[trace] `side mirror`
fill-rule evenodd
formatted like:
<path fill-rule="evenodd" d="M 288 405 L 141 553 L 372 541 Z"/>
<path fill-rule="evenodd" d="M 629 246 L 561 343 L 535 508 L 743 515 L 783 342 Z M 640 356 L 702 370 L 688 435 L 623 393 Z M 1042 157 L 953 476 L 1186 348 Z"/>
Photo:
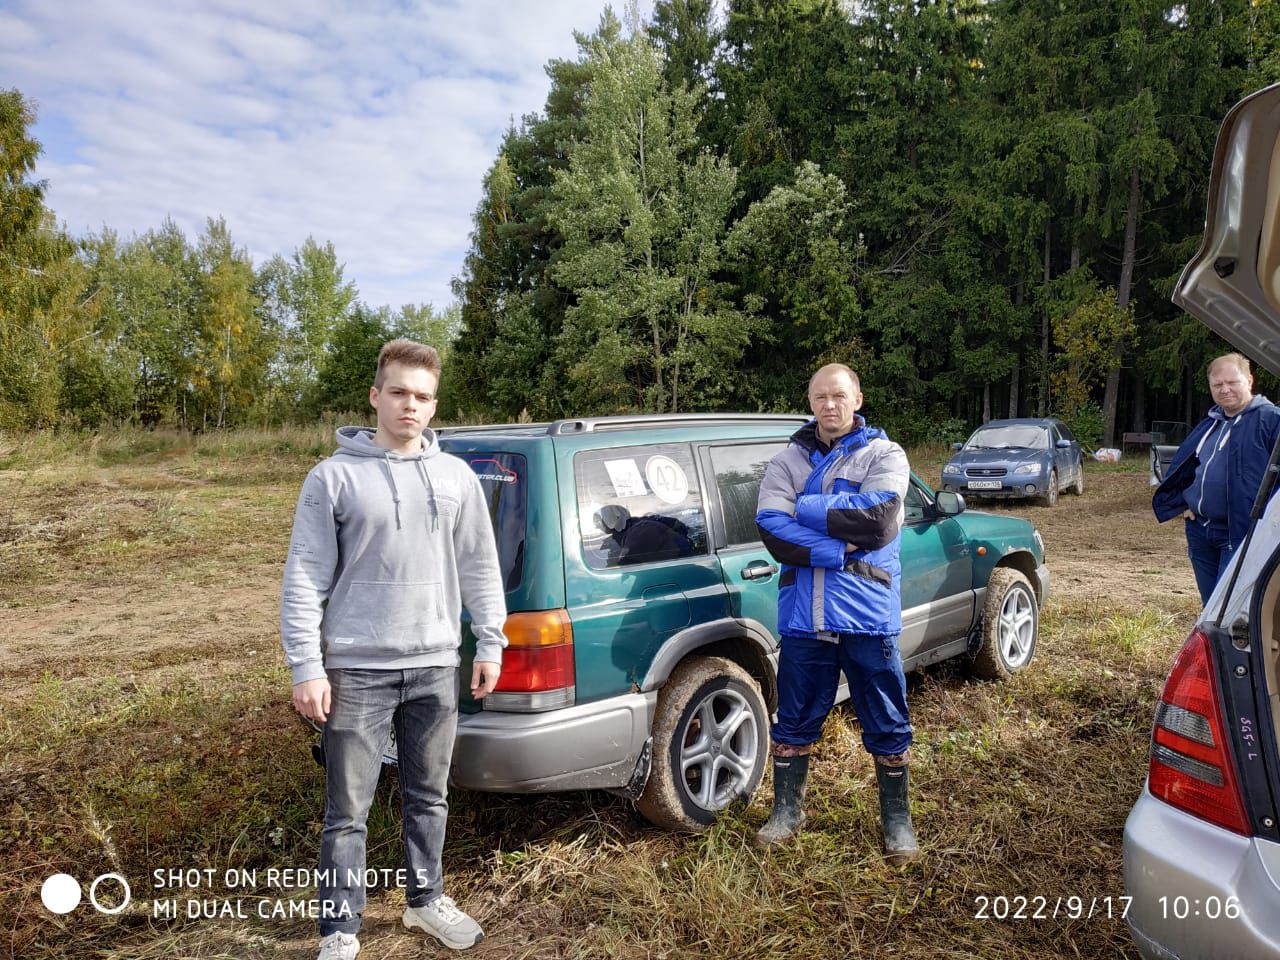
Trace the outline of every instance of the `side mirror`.
<path fill-rule="evenodd" d="M 1056 441 L 1056 447 L 1060 449 L 1067 449 L 1071 447 L 1071 441 L 1064 439 L 1060 439 Z"/>
<path fill-rule="evenodd" d="M 964 444 L 961 442 L 955 442 L 951 444 L 951 449 L 954 451 L 959 451 L 963 448 Z"/>
<path fill-rule="evenodd" d="M 961 494 L 949 491 L 938 491 L 935 496 L 935 506 L 939 514 L 943 516 L 955 516 L 965 511 L 966 505 L 964 498 Z"/>

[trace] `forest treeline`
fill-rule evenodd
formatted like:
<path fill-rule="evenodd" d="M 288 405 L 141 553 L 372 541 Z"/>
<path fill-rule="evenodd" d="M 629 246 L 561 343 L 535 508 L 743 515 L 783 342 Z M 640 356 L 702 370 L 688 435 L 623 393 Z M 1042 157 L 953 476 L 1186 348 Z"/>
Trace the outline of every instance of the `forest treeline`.
<path fill-rule="evenodd" d="M 31 176 L 38 147 L 27 133 L 31 110 L 16 90 L 0 95 L 0 428 L 76 420 L 211 426 L 292 419 L 359 406 L 377 341 L 399 332 L 448 346 L 444 413 L 475 418 L 548 418 L 620 411 L 791 410 L 802 405 L 804 377 L 818 362 L 842 360 L 863 372 L 870 414 L 904 442 L 955 438 L 983 418 L 1057 413 L 1092 443 L 1157 418 L 1194 420 L 1204 411 L 1204 362 L 1224 345 L 1167 301 L 1174 280 L 1200 241 L 1214 137 L 1226 110 L 1245 93 L 1280 78 L 1280 0 L 993 0 L 728 0 L 657 0 L 651 21 L 624 26 L 606 9 L 594 34 L 578 36 L 578 56 L 546 65 L 552 86 L 543 110 L 512 123 L 487 173 L 453 307 L 372 308 L 359 301 L 331 245 L 313 240 L 256 268 L 217 218 L 193 243 L 169 222 L 140 237 L 67 237 L 57 229 Z"/>

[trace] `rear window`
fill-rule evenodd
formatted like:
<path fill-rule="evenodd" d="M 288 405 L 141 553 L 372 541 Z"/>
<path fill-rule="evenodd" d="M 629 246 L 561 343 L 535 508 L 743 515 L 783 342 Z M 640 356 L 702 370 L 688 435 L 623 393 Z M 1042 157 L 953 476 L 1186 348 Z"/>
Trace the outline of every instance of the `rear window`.
<path fill-rule="evenodd" d="M 589 566 L 596 569 L 671 560 L 707 553 L 706 524 L 698 478 L 689 447 L 683 444 L 658 444 L 579 453 L 573 461 L 583 554 Z"/>
<path fill-rule="evenodd" d="M 468 452 L 457 455 L 471 467 L 480 481 L 487 503 L 496 538 L 504 589 L 509 592 L 519 586 L 522 579 L 526 528 L 527 474 L 525 457 L 517 454 Z"/>

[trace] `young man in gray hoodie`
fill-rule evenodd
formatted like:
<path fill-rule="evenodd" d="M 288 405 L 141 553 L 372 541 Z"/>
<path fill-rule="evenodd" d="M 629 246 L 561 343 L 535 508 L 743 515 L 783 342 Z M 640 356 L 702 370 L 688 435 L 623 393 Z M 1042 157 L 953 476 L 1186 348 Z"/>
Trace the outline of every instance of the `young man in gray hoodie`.
<path fill-rule="evenodd" d="M 376 790 L 384 747 L 394 727 L 401 783 L 407 928 L 429 934 L 453 950 L 471 947 L 484 936 L 479 926 L 443 892 L 441 857 L 447 817 L 447 779 L 456 731 L 461 607 L 468 609 L 477 646 L 470 690 L 478 700 L 494 689 L 500 672 L 506 612 L 495 539 L 480 483 L 466 463 L 441 451 L 429 423 L 435 409 L 441 361 L 434 348 L 398 339 L 383 346 L 369 400 L 377 413 L 377 429 L 339 428 L 337 452 L 309 472 L 299 498 L 283 581 L 281 629 L 287 663 L 292 670 L 294 707 L 304 716 L 322 725 L 326 770 L 326 802 L 318 887 L 321 939 L 318 960 L 354 960 L 360 949 L 357 934 L 365 907 L 366 819 Z"/>

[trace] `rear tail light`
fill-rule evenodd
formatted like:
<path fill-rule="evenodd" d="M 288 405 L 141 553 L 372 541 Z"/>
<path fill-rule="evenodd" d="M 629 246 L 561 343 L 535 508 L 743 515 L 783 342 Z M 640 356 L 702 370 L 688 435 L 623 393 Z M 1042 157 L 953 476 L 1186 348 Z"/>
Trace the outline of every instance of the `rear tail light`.
<path fill-rule="evenodd" d="M 1153 731 L 1149 771 L 1150 793 L 1171 805 L 1224 828 L 1247 836 L 1252 834 L 1225 735 L 1224 715 L 1208 638 L 1200 629 L 1194 630 L 1175 661 L 1158 705 Z"/>
<path fill-rule="evenodd" d="M 503 629 L 508 641 L 498 682 L 494 690 L 481 701 L 485 710 L 516 712 L 536 712 L 572 705 L 575 701 L 575 674 L 572 626 L 566 610 L 557 610 L 519 612 L 510 614 Z"/>

